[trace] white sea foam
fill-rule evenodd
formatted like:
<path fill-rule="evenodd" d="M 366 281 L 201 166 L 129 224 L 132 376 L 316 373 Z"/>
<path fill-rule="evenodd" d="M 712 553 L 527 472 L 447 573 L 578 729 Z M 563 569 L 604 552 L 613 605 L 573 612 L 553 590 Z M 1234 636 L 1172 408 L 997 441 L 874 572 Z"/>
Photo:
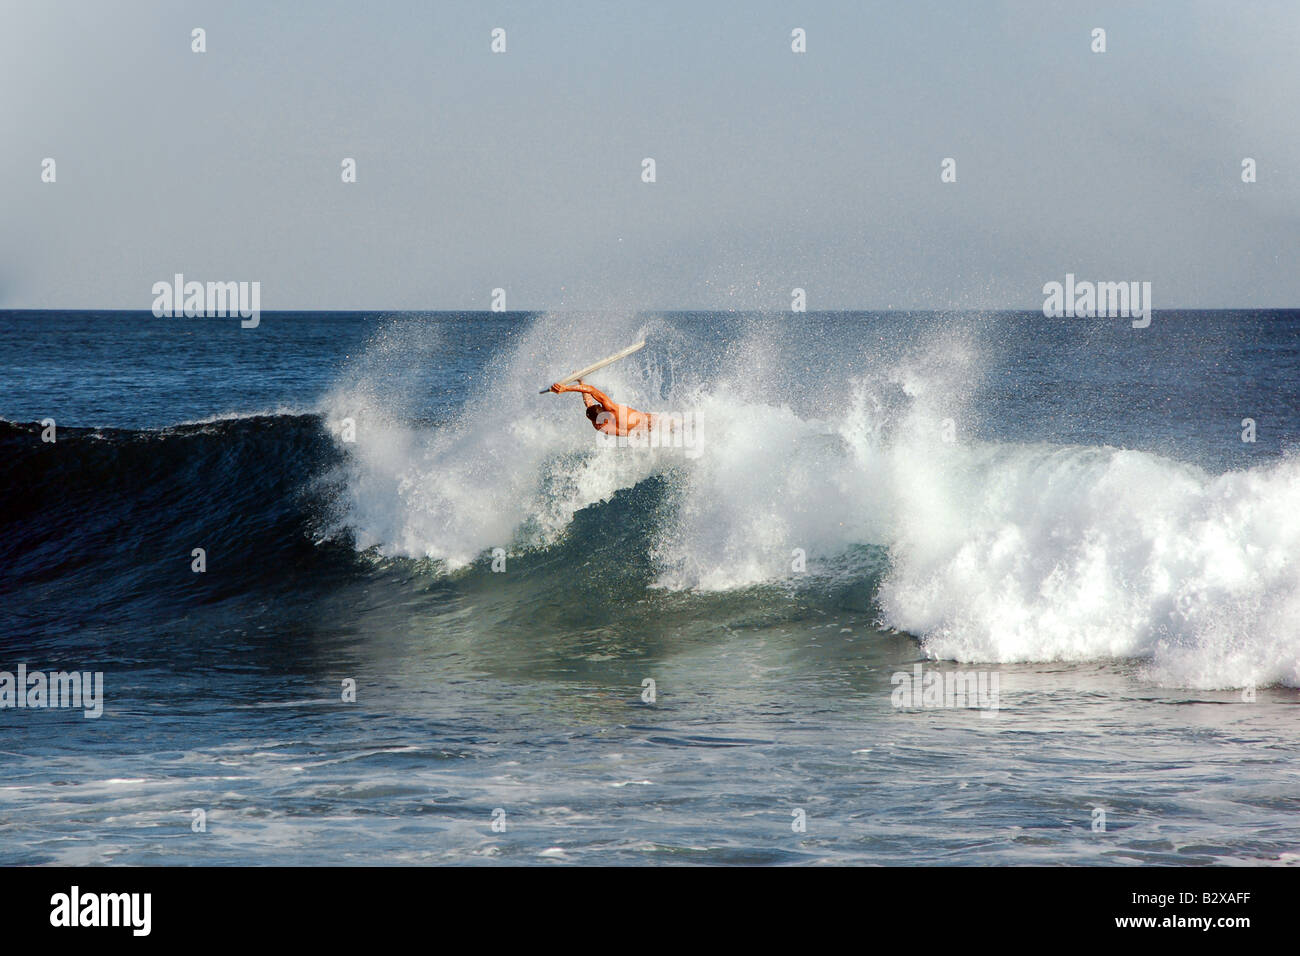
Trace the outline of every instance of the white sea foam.
<path fill-rule="evenodd" d="M 538 396 L 538 384 L 648 333 L 660 344 L 682 332 L 633 317 L 557 315 L 536 321 L 489 370 L 493 405 L 474 404 L 442 428 L 413 428 L 402 412 L 398 369 L 412 360 L 409 336 L 432 334 L 409 327 L 376 344 L 327 403 L 331 426 L 353 414 L 363 426 L 351 447 L 344 517 L 362 547 L 462 567 L 492 548 L 551 544 L 577 512 L 657 473 L 669 476 L 672 488 L 649 543 L 660 588 L 711 591 L 792 580 L 797 548 L 815 575 L 861 544 L 887 547 L 890 565 L 877 594 L 884 623 L 919 636 L 930 655 L 967 661 L 1145 658 L 1152 679 L 1202 688 L 1300 682 L 1300 461 L 1293 459 L 1221 475 L 1147 453 L 1106 447 L 980 443 L 969 439 L 971 385 L 979 374 L 979 354 L 958 332 L 890 354 L 875 352 L 839 357 L 838 367 L 811 377 L 761 322 L 707 379 L 658 365 L 674 348 L 659 348 L 600 373 L 596 383 L 619 399 L 642 408 L 693 408 L 702 423 L 703 453 L 693 460 L 665 451 L 598 449 L 574 396 Z M 945 421 L 957 440 L 945 442 Z"/>
<path fill-rule="evenodd" d="M 312 410 L 281 405 L 271 408 L 266 408 L 261 410 L 219 413 L 196 419 L 183 421 L 166 427 L 170 429 L 193 426 L 220 424 L 227 422 L 244 420 L 256 418 L 267 418 L 293 416 L 312 414 Z"/>
<path fill-rule="evenodd" d="M 898 521 L 891 545 L 892 570 L 881 587 L 878 599 L 889 624 L 924 637 L 926 649 L 936 656 L 968 661 L 1066 660 L 1149 657 L 1151 676 L 1164 683 L 1203 687 L 1229 687 L 1276 682 L 1300 686 L 1300 537 L 1300 462 L 1294 460 L 1214 477 L 1194 468 L 1144 453 L 1107 448 L 1040 446 L 971 447 L 925 482 L 897 486 Z"/>
<path fill-rule="evenodd" d="M 455 419 L 437 428 L 413 427 L 402 403 L 417 368 L 428 367 L 431 328 L 411 325 L 389 327 L 326 402 L 327 425 L 336 433 L 349 416 L 357 422 L 357 441 L 339 446 L 350 454 L 344 517 L 362 548 L 375 548 L 383 555 L 433 558 L 454 571 L 493 549 L 548 545 L 561 535 L 577 511 L 638 483 L 670 461 L 667 453 L 597 448 L 597 434 L 582 415 L 582 403 L 575 395 L 539 395 L 537 388 L 600 353 L 611 353 L 644 332 L 641 320 L 567 316 L 534 324 L 508 354 L 497 356 L 487 370 L 482 392 L 474 392 Z M 650 367 L 627 361 L 601 375 L 600 386 L 619 400 L 643 407 L 650 394 L 631 387 L 633 373 Z"/>

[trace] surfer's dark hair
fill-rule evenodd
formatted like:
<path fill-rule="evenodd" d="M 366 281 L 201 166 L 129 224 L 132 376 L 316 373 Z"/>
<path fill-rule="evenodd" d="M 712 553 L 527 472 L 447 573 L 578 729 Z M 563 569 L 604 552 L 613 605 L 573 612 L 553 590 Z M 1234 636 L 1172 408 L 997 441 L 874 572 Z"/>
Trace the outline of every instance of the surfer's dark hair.
<path fill-rule="evenodd" d="M 603 407 L 596 404 L 594 404 L 587 407 L 586 412 L 587 417 L 594 423 L 597 423 L 597 416 L 603 411 Z"/>

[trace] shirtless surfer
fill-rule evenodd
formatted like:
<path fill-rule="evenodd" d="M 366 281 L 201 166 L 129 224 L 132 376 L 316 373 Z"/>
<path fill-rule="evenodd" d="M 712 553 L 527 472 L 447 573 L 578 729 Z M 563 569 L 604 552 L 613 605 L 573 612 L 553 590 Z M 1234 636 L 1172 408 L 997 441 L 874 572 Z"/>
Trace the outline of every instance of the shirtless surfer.
<path fill-rule="evenodd" d="M 610 435 L 625 436 L 634 431 L 649 430 L 655 426 L 655 416 L 615 402 L 599 390 L 578 380 L 575 385 L 562 385 L 557 383 L 549 386 L 552 393 L 576 392 L 581 393 L 586 407 L 586 415 L 596 429 Z"/>

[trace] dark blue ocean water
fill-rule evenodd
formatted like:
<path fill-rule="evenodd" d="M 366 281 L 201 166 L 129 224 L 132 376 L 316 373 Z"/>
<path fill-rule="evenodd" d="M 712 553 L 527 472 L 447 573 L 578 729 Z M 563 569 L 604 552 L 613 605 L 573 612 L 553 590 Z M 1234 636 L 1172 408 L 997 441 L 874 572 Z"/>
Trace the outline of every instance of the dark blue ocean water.
<path fill-rule="evenodd" d="M 1300 312 L 1158 312 L 1147 330 L 1120 320 L 1050 320 L 1033 313 L 740 315 L 266 313 L 255 330 L 231 320 L 113 312 L 6 312 L 0 325 L 0 670 L 102 672 L 103 716 L 66 708 L 0 708 L 0 863 L 594 862 L 949 863 L 1298 861 L 1297 686 L 1300 681 L 1300 471 L 1292 451 L 1300 434 Z M 591 380 L 639 408 L 699 415 L 696 448 L 599 447 L 575 397 L 536 394 L 552 379 L 644 336 L 648 347 Z M 928 673 L 976 672 L 999 680 L 997 707 L 899 705 L 897 690 L 918 664 Z"/>
<path fill-rule="evenodd" d="M 796 357 L 873 348 L 918 336 L 924 329 L 963 327 L 990 346 L 992 368 L 975 383 L 987 433 L 1015 439 L 1122 444 L 1228 467 L 1280 454 L 1300 433 L 1300 312 L 1161 312 L 1154 330 L 1134 330 L 1123 319 L 1049 320 L 1036 313 L 837 313 L 779 317 L 700 313 L 672 316 L 716 348 L 754 325 L 776 326 L 791 355 L 787 388 L 816 388 Z M 483 365 L 537 318 L 531 314 L 453 313 L 268 313 L 256 331 L 224 319 L 157 319 L 147 312 L 0 312 L 0 415 L 11 421 L 31 421 L 55 414 L 69 425 L 154 428 L 226 414 L 313 408 L 338 382 L 340 371 L 389 322 L 414 322 L 444 330 L 446 334 L 410 345 L 428 369 L 414 400 L 431 416 L 460 405 L 468 388 L 497 389 L 510 386 L 482 378 Z M 1260 438 L 1254 445 L 1239 442 L 1240 419 L 1254 415 Z"/>

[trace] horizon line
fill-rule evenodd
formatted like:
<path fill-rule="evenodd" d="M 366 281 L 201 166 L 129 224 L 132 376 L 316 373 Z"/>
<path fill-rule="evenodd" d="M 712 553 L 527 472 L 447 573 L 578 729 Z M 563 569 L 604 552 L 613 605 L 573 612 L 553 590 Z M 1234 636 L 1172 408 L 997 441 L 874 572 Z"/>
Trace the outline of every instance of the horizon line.
<path fill-rule="evenodd" d="M 806 310 L 796 313 L 787 308 L 779 309 L 663 308 L 623 309 L 612 307 L 586 308 L 552 308 L 495 310 L 468 308 L 402 308 L 364 307 L 319 309 L 299 308 L 259 309 L 259 315 L 292 314 L 361 314 L 366 313 L 462 315 L 466 314 L 509 317 L 549 314 L 628 313 L 636 315 L 669 314 L 683 315 L 726 314 L 769 315 L 888 313 L 925 314 L 968 313 L 998 313 L 1043 314 L 1043 308 L 996 307 L 976 308 L 876 308 L 864 307 Z M 1151 308 L 1152 314 L 1175 312 L 1277 312 L 1300 311 L 1300 305 L 1284 306 L 1179 306 Z M 83 312 L 141 314 L 154 316 L 149 308 L 79 307 L 0 307 L 0 313 L 64 313 Z M 205 314 L 156 317 L 173 319 L 226 318 L 239 316 L 236 312 L 226 316 L 209 316 Z M 1060 318 L 1090 318 L 1064 316 Z"/>

